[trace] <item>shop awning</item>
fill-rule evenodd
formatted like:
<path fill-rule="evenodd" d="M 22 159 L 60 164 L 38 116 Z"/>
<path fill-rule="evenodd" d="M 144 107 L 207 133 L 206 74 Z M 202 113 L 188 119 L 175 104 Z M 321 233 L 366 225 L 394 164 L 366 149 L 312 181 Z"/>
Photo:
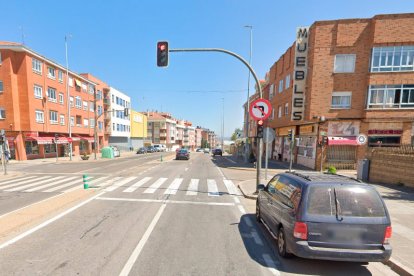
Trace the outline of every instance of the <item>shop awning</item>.
<path fill-rule="evenodd" d="M 357 137 L 328 137 L 328 145 L 358 145 L 356 138 Z"/>
<path fill-rule="evenodd" d="M 81 139 L 79 140 L 89 141 L 87 142 L 93 143 L 94 141 L 94 137 L 77 137 Z"/>
<path fill-rule="evenodd" d="M 59 137 L 57 141 L 57 144 L 67 144 L 73 141 L 72 138 L 68 137 Z"/>
<path fill-rule="evenodd" d="M 26 137 L 25 141 L 36 141 L 38 145 L 45 144 L 53 144 L 54 142 L 54 137 Z"/>
<path fill-rule="evenodd" d="M 75 80 L 76 86 L 81 87 L 81 81 L 80 81 L 76 79 Z"/>

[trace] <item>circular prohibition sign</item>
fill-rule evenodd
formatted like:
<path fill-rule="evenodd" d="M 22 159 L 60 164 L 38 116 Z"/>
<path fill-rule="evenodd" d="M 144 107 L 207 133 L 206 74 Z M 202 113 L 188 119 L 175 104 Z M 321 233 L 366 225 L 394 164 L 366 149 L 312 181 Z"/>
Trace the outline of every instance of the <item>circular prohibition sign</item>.
<path fill-rule="evenodd" d="M 249 112 L 253 119 L 258 120 L 266 120 L 270 115 L 272 111 L 272 107 L 270 102 L 268 100 L 264 99 L 257 99 L 250 105 Z"/>

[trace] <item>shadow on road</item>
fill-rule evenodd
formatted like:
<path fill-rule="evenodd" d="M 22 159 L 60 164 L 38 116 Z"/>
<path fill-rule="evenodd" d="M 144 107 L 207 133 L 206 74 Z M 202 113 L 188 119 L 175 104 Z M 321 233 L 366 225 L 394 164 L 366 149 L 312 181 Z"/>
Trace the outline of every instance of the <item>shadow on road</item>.
<path fill-rule="evenodd" d="M 257 222 L 254 214 L 246 214 L 241 217 L 238 228 L 245 247 L 251 259 L 255 261 L 264 267 L 282 272 L 304 275 L 372 275 L 365 265 L 357 263 L 317 260 L 305 259 L 297 257 L 286 259 L 279 257 L 276 247 L 276 242 L 273 238 L 267 231 L 263 224 Z"/>

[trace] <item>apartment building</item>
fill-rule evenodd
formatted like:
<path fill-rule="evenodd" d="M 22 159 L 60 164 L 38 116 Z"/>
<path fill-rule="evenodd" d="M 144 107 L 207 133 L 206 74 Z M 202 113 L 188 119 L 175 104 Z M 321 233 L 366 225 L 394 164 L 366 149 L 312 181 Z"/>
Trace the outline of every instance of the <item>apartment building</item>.
<path fill-rule="evenodd" d="M 194 150 L 196 146 L 195 133 L 195 127 L 193 127 L 191 122 L 187 121 L 183 124 L 185 124 L 184 132 L 183 134 L 184 138 L 183 143 L 184 147 L 185 147 L 191 150 Z"/>
<path fill-rule="evenodd" d="M 203 131 L 201 127 L 199 126 L 198 125 L 195 129 L 195 147 L 197 148 L 201 148 L 202 146 L 202 131 Z"/>
<path fill-rule="evenodd" d="M 294 154 L 294 162 L 319 170 L 322 161 L 324 166 L 333 165 L 339 168 L 355 168 L 357 160 L 365 157 L 368 147 L 385 146 L 397 146 L 403 144 L 413 144 L 414 128 L 414 32 L 412 27 L 414 23 L 414 14 L 379 15 L 366 19 L 346 19 L 314 22 L 310 27 L 299 27 L 295 34 L 296 40 L 272 66 L 267 76 L 263 91 L 266 98 L 270 100 L 275 111 L 266 122 L 267 126 L 275 128 L 277 136 L 273 145 L 272 158 L 289 161 L 290 142 L 287 136 L 289 130 L 293 130 L 297 139 Z M 324 147 L 323 157 L 321 143 L 323 135 L 328 137 L 328 145 Z M 356 139 L 361 136 L 367 137 L 367 144 L 360 145 Z"/>
<path fill-rule="evenodd" d="M 131 146 L 135 149 L 145 146 L 145 142 L 147 135 L 147 116 L 144 114 L 131 109 L 130 113 L 131 123 Z"/>
<path fill-rule="evenodd" d="M 94 111 L 94 95 L 97 83 L 71 71 L 67 72 L 65 67 L 41 55 L 21 44 L 9 42 L 0 42 L 0 128 L 5 130 L 12 158 L 22 160 L 60 156 L 69 156 L 69 144 L 72 143 L 72 155 L 78 155 L 84 153 L 91 153 L 94 140 L 94 128 L 95 122 Z M 99 130 L 97 138 L 103 141 L 103 130 Z M 102 106 L 102 100 L 98 100 L 96 104 Z"/>
<path fill-rule="evenodd" d="M 109 91 L 107 96 L 110 100 L 110 105 L 107 112 L 111 114 L 110 118 L 111 124 L 110 132 L 108 141 L 109 145 L 117 146 L 120 150 L 128 150 L 132 147 L 130 139 L 131 135 L 131 124 L 129 111 L 131 107 L 130 101 L 130 97 L 118 90 L 113 87 L 109 87 Z"/>
<path fill-rule="evenodd" d="M 176 127 L 177 121 L 168 113 L 162 113 L 151 111 L 152 112 L 147 112 L 148 124 L 147 128 L 148 138 L 149 143 L 156 144 L 164 144 L 167 149 L 171 150 L 176 143 L 177 134 Z"/>

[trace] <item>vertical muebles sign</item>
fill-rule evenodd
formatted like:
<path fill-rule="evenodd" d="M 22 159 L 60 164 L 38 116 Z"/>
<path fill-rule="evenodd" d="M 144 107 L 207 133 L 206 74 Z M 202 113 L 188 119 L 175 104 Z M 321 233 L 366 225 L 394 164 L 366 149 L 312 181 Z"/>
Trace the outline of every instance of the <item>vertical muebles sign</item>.
<path fill-rule="evenodd" d="M 295 54 L 294 67 L 294 88 L 292 100 L 292 111 L 291 120 L 296 121 L 303 120 L 304 116 L 304 105 L 305 97 L 306 81 L 308 61 L 308 51 L 309 27 L 297 27 L 296 40 Z"/>

